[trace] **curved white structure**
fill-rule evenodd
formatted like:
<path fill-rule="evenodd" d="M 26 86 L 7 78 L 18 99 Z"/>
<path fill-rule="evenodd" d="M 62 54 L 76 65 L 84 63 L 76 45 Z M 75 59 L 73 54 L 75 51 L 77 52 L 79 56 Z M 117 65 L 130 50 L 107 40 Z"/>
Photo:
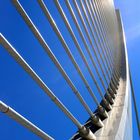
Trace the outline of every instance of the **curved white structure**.
<path fill-rule="evenodd" d="M 89 79 L 80 66 L 70 48 L 75 49 L 66 41 L 69 41 L 59 28 L 60 28 L 43 0 L 37 0 L 40 8 L 46 18 L 61 44 L 69 60 L 74 67 L 79 77 L 86 92 L 92 100 L 95 106 L 89 106 L 89 104 L 82 94 L 78 87 L 74 83 L 53 52 L 37 27 L 33 22 L 32 19 L 24 9 L 21 3 L 17 0 L 13 0 L 13 3 L 17 11 L 25 22 L 31 32 L 54 64 L 74 95 L 80 102 L 82 106 L 88 114 L 87 121 L 85 124 L 81 123 L 61 101 L 56 95 L 22 57 L 16 50 L 0 32 L 0 43 L 19 64 L 31 77 L 44 92 L 55 104 L 71 121 L 78 130 L 71 139 L 74 140 L 132 140 L 132 129 L 131 106 L 130 85 L 129 72 L 128 59 L 125 38 L 119 10 L 115 10 L 113 0 L 72 0 L 74 1 L 67 0 L 62 2 L 67 7 L 67 11 L 70 15 L 65 14 L 66 10 L 64 10 L 60 0 L 54 0 L 55 5 L 70 35 L 71 40 L 76 48 L 82 62 L 86 68 L 91 79 Z M 2 102 L 0 102 L 0 110 L 43 139 L 55 139 L 46 134 L 46 133 L 27 120 L 15 111 Z M 72 28 L 76 27 L 77 31 Z M 90 82 L 93 82 L 91 86 Z M 72 20 L 72 23 L 69 21 Z"/>
<path fill-rule="evenodd" d="M 122 46 L 120 46 L 124 49 L 122 49 L 124 57 L 122 58 L 125 59 L 121 61 L 123 61 L 122 70 L 122 76 L 120 79 L 119 87 L 117 91 L 117 94 L 115 102 L 112 110 L 109 114 L 109 118 L 105 120 L 104 121 L 104 127 L 97 131 L 95 134 L 97 138 L 97 140 L 132 140 L 132 125 L 131 100 L 130 79 L 129 72 L 128 57 L 127 52 L 125 39 L 123 27 L 119 10 L 116 10 L 116 13 L 118 21 L 120 31 L 119 33 L 121 37 Z"/>

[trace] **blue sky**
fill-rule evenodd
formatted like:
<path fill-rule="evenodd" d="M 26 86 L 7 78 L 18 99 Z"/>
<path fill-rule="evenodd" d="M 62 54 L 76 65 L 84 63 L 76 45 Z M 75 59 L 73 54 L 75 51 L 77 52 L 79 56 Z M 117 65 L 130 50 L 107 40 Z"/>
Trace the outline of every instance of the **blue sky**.
<path fill-rule="evenodd" d="M 56 139 L 68 139 L 77 129 L 71 122 L 52 102 L 28 75 L 2 47 L 0 47 L 0 67 L 1 65 L 0 74 L 1 79 L 0 82 L 0 100 L 1 100 L 9 105 L 21 114 L 30 120 Z M 48 86 L 67 107 L 81 123 L 85 122 L 88 116 L 88 115 L 77 99 L 68 85 L 50 59 L 46 54 L 21 17 L 18 13 L 10 0 L 0 0 L 0 16 L 1 20 L 0 25 L 0 31 L 38 74 Z M 19 0 L 35 24 L 50 47 L 71 79 L 87 102 L 91 109 L 95 110 L 95 104 L 87 93 L 87 91 L 81 79 L 64 50 L 62 46 L 47 20 L 43 14 L 37 2 L 35 1 Z M 126 35 L 130 66 L 131 66 L 132 76 L 134 83 L 134 87 L 136 94 L 138 103 L 138 84 L 140 80 L 139 71 L 138 71 L 140 56 L 139 54 L 140 50 L 138 46 L 140 33 L 140 20 L 139 16 L 140 10 L 138 7 L 138 0 L 135 5 L 134 0 L 121 1 L 116 1 L 116 6 L 120 8 L 121 10 Z M 36 136 L 3 114 L 0 114 L 0 131 L 2 140 L 7 140 L 11 139 L 18 140 L 39 140 Z M 46 2 L 46 4 L 56 22 L 76 60 L 89 83 L 99 100 L 102 98 L 97 94 L 96 89 L 89 75 L 71 38 L 59 14 L 56 14 L 57 10 L 52 0 Z M 91 63 L 87 54 L 83 46 L 84 46 L 75 26 L 71 20 L 70 22 L 84 52 L 89 63 Z M 70 18 L 70 14 L 67 10 L 66 5 L 60 0 L 61 5 L 67 14 L 68 18 Z M 135 139 L 137 139 L 137 130 L 135 124 L 135 115 L 133 119 L 134 123 L 134 129 Z M 92 66 L 91 68 L 95 74 L 95 70 Z"/>

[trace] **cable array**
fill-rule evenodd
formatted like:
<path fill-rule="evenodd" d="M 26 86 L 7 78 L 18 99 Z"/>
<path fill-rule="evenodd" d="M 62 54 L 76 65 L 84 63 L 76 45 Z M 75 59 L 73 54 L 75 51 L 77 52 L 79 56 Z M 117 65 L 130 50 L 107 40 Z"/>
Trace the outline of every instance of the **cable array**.
<path fill-rule="evenodd" d="M 114 8 L 112 4 L 108 1 L 106 1 L 106 5 L 103 0 L 71 0 L 65 0 L 64 2 L 71 17 L 72 18 L 68 17 L 59 1 L 60 0 L 55 0 L 53 1 L 61 17 L 69 33 L 76 48 L 95 86 L 98 91 L 94 91 L 90 85 L 86 77 L 83 73 L 80 67 L 71 51 L 67 42 L 61 32 L 55 20 L 48 9 L 45 2 L 42 0 L 37 1 L 40 7 L 41 11 L 49 22 L 59 41 L 61 42 L 62 46 L 79 75 L 84 85 L 87 90 L 87 94 L 89 94 L 97 108 L 94 113 L 88 104 L 82 96 L 82 95 L 69 76 L 66 72 L 57 58 L 54 54 L 36 26 L 31 19 L 18 0 L 13 0 L 13 3 L 18 12 L 29 28 L 44 50 L 61 74 L 79 101 L 85 109 L 85 110 L 89 115 L 90 121 L 92 125 L 99 128 L 103 127 L 102 119 L 108 117 L 108 113 L 112 108 L 117 93 L 116 91 L 119 83 L 121 64 L 121 52 L 119 39 L 118 26 Z M 2 34 L 0 34 L 0 43 L 8 52 L 19 64 L 31 77 L 40 87 L 51 99 L 75 125 L 78 129 L 78 135 L 86 139 L 96 139 L 93 132 L 88 125 L 80 123 L 61 101 L 60 101 L 39 76 L 29 65 L 24 59 L 14 48 Z M 15 111 L 2 102 L 0 102 L 0 111 L 5 113 L 14 119 L 37 135 L 46 140 L 49 139 L 54 139 L 48 135 L 19 114 Z M 79 39 L 73 28 L 75 26 L 84 46 L 85 51 L 86 50 L 89 57 L 92 65 L 89 64 L 86 56 L 81 46 Z M 100 102 L 96 96 L 95 92 L 100 95 L 102 101 Z M 93 73 L 92 66 L 96 73 L 97 74 Z M 73 22 L 73 25 L 70 23 Z"/>

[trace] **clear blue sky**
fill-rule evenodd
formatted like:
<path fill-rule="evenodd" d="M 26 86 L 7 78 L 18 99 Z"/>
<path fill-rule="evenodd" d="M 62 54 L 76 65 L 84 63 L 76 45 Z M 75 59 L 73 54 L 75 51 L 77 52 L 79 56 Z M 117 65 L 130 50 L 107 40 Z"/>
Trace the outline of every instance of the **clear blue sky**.
<path fill-rule="evenodd" d="M 23 70 L 1 46 L 0 48 L 0 100 L 6 103 L 41 128 L 46 132 L 55 138 L 59 140 L 68 139 L 77 130 L 70 120 L 66 118 L 64 114 L 60 111 L 36 84 Z M 53 92 L 57 95 L 60 99 L 70 110 L 78 120 L 83 123 L 87 120 L 88 115 L 83 108 L 76 98 L 67 84 L 50 59 L 46 54 L 25 23 L 21 17 L 17 12 L 10 0 L 0 0 L 0 31 L 39 75 Z M 89 105 L 94 111 L 95 107 L 95 104 L 87 93 L 87 91 L 77 72 L 66 54 L 62 46 L 57 37 L 50 26 L 50 25 L 42 13 L 38 4 L 36 1 L 20 0 L 21 3 L 35 24 L 58 59 L 78 89 Z M 140 27 L 140 11 L 138 1 L 135 4 L 134 0 L 124 0 L 124 3 L 122 0 L 116 1 L 116 5 L 121 9 L 125 30 L 126 35 L 128 52 L 129 56 L 129 60 L 132 72 L 132 76 L 134 83 L 134 88 L 137 95 L 137 103 L 139 98 L 138 93 L 138 85 L 140 80 L 139 71 L 140 50 L 138 46 L 139 45 Z M 39 138 L 14 121 L 7 117 L 3 114 L 0 114 L 0 136 L 2 140 L 7 140 L 11 139 L 16 140 L 38 140 Z M 69 34 L 59 14 L 56 14 L 57 10 L 52 0 L 46 1 L 46 4 L 52 15 L 59 27 L 75 58 L 87 79 L 90 85 L 96 93 L 96 89 L 79 55 Z M 85 53 L 88 60 L 89 64 L 91 63 L 87 54 L 84 49 L 83 44 L 80 38 L 72 21 L 71 22 L 72 26 L 78 38 L 83 50 Z M 66 12 L 69 19 L 70 15 L 67 11 L 66 6 L 63 2 L 63 0 L 59 0 L 63 8 Z M 134 130 L 135 140 L 137 139 L 137 130 L 134 124 Z M 100 101 L 100 96 L 96 94 L 97 97 Z M 135 115 L 133 120 L 135 124 Z M 94 72 L 96 71 L 92 68 Z"/>

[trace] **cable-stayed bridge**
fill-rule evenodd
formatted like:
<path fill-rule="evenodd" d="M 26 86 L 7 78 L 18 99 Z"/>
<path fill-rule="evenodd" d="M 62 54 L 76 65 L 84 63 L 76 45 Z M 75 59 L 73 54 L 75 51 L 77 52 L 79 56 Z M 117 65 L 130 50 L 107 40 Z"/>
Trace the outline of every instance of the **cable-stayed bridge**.
<path fill-rule="evenodd" d="M 13 7 L 15 8 L 25 24 L 43 49 L 46 54 L 58 70 L 62 77 L 64 79 L 74 95 L 80 103 L 84 110 L 89 115 L 84 123 L 81 122 L 56 95 L 56 94 L 43 80 L 39 75 L 28 63 L 9 41 L 8 38 L 1 33 L 0 36 L 0 44 L 11 56 L 19 65 L 34 81 L 42 90 L 73 124 L 77 130 L 69 139 L 78 140 L 82 139 L 93 140 L 97 139 L 102 140 L 117 140 L 132 139 L 131 104 L 130 92 L 129 71 L 128 60 L 123 27 L 119 10 L 116 10 L 114 6 L 113 0 L 64 0 L 66 1 L 52 0 L 52 1 L 57 9 L 57 13 L 61 18 L 64 25 L 71 39 L 68 38 L 61 30 L 62 26 L 55 21 L 56 19 L 52 16 L 51 11 L 47 6 L 47 1 L 39 0 L 37 2 L 40 9 L 43 15 L 51 25 L 47 28 L 51 28 L 60 42 L 64 50 L 65 55 L 61 54 L 64 60 L 66 55 L 72 64 L 78 75 L 81 81 L 82 85 L 86 90 L 86 94 L 90 97 L 94 107 L 92 108 L 84 97 L 82 92 L 69 75 L 69 74 L 54 53 L 50 46 L 28 14 L 21 2 L 17 0 L 12 0 Z M 32 123 L 32 120 L 28 120 L 11 107 L 1 101 L 0 104 L 0 111 L 4 113 L 44 140 L 52 140 L 56 138 L 51 134 L 46 132 Z M 75 47 L 86 71 L 86 75 L 85 73 L 71 48 Z M 72 41 L 74 45 L 70 46 L 68 41 Z M 91 80 L 89 82 L 88 74 Z M 66 8 L 64 10 L 64 3 Z M 91 87 L 91 81 L 93 84 Z"/>

